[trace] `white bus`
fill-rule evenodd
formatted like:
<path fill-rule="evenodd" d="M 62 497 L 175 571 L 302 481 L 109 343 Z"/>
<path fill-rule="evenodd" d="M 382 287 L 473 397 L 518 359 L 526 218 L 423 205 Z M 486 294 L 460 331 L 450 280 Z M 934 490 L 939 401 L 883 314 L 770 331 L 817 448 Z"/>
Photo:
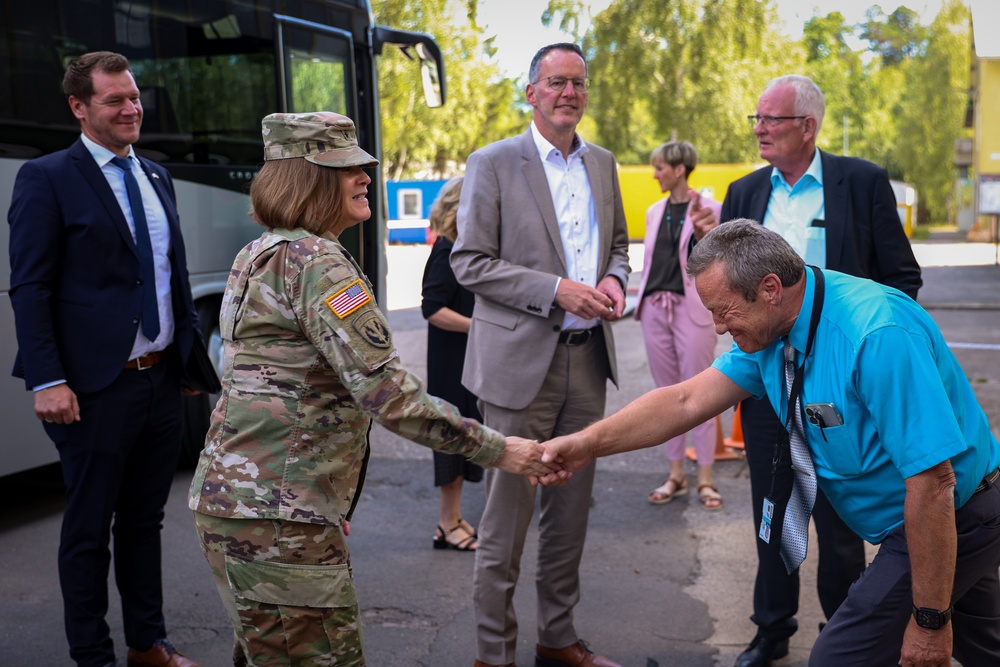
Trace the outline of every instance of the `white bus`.
<path fill-rule="evenodd" d="M 262 160 L 260 121 L 267 113 L 329 110 L 354 118 L 362 148 L 380 157 L 379 107 L 375 59 L 386 45 L 398 46 L 419 63 L 425 98 L 431 107 L 444 104 L 444 67 L 437 44 L 427 35 L 375 26 L 367 0 L 0 0 L 0 212 L 8 212 L 16 173 L 24 161 L 65 148 L 75 141 L 80 131 L 60 88 L 67 62 L 86 51 L 113 50 L 129 58 L 141 92 L 145 118 L 136 152 L 167 167 L 173 176 L 195 302 L 211 354 L 221 359 L 217 317 L 228 272 L 238 250 L 262 231 L 248 217 L 248 187 Z M 22 381 L 10 376 L 17 347 L 10 297 L 9 224 L 1 224 L 0 239 L 0 476 L 57 461 L 57 452 L 33 413 L 33 402 Z M 371 169 L 373 220 L 344 232 L 341 239 L 375 284 L 379 302 L 384 303 L 385 229 L 382 173 Z M 183 460 L 190 461 L 201 447 L 208 420 L 209 397 L 187 400 Z"/>

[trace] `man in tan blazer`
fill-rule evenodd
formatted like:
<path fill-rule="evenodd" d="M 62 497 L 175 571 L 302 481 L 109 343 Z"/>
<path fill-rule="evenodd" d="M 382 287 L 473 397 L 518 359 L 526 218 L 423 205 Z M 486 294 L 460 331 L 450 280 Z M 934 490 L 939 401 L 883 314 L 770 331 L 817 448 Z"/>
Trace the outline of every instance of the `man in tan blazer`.
<path fill-rule="evenodd" d="M 490 145 L 470 155 L 458 213 L 458 237 L 450 258 L 457 280 L 476 295 L 462 383 L 478 396 L 485 423 L 505 433 L 542 440 L 581 429 L 604 415 L 607 379 L 618 382 L 611 323 L 622 316 L 628 273 L 628 236 L 613 154 L 583 140 L 575 132 L 587 104 L 587 67 L 579 46 L 563 43 L 542 47 L 532 60 L 525 97 L 534 109 L 532 125 L 526 133 Z M 593 653 L 576 634 L 571 613 L 579 598 L 579 565 L 585 540 L 595 467 L 588 466 L 562 487 L 540 487 L 536 666 L 614 667 L 618 664 Z M 515 664 L 517 624 L 512 603 L 526 534 L 534 510 L 536 489 L 526 479 L 489 469 L 486 480 L 487 502 L 480 526 L 474 578 L 474 596 L 477 631 L 477 667 Z"/>

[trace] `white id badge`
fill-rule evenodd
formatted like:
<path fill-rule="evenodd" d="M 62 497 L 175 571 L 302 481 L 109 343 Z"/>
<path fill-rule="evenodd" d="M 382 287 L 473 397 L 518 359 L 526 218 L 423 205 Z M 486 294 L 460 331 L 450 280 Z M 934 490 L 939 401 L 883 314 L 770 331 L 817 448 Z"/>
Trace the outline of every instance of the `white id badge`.
<path fill-rule="evenodd" d="M 765 497 L 763 501 L 762 510 L 762 518 L 759 531 L 759 538 L 769 545 L 771 534 L 771 527 L 774 510 L 774 504 L 769 498 Z"/>

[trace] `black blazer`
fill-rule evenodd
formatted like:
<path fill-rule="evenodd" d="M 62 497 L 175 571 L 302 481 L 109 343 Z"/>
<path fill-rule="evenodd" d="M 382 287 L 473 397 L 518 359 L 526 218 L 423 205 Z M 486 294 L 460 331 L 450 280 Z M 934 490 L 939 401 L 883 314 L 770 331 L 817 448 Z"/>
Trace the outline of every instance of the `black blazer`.
<path fill-rule="evenodd" d="M 870 162 L 856 158 L 831 155 L 821 151 L 826 225 L 826 268 L 873 280 L 898 289 L 915 299 L 922 284 L 921 272 L 899 220 L 894 196 L 885 170 Z M 763 168 L 731 183 L 721 210 L 720 222 L 744 217 L 762 223 L 767 208 L 772 188 L 770 180 L 771 168 Z"/>
<path fill-rule="evenodd" d="M 12 375 L 23 378 L 28 388 L 64 378 L 75 392 L 95 392 L 108 386 L 123 371 L 138 331 L 141 295 L 139 258 L 127 222 L 106 178 L 80 139 L 69 148 L 28 162 L 18 171 L 8 218 L 10 223 L 11 296 L 19 348 Z M 196 321 L 172 182 L 167 170 L 145 159 L 138 158 L 165 209 L 170 227 L 173 313 L 175 321 L 174 342 L 183 365 L 191 351 Z"/>

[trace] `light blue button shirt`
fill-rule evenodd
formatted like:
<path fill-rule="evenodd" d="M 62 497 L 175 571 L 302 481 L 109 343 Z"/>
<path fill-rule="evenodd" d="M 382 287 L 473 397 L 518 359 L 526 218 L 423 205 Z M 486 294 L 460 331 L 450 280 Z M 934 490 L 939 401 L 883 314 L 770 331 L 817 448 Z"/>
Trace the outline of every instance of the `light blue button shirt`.
<path fill-rule="evenodd" d="M 171 239 L 167 215 L 153 186 L 130 146 L 129 159 L 133 174 L 138 182 L 148 226 L 153 253 L 160 331 L 155 341 L 150 341 L 144 336 L 140 327 L 129 359 L 131 359 L 164 349 L 173 341 L 174 331 L 171 290 L 171 268 L 169 256 Z M 83 142 L 97 163 L 112 189 L 135 241 L 135 230 L 131 207 L 129 203 L 122 170 L 111 163 L 114 153 L 81 134 Z"/>
<path fill-rule="evenodd" d="M 833 403 L 844 423 L 823 428 L 805 421 L 804 425 L 819 484 L 841 517 L 859 536 L 876 545 L 903 522 L 906 479 L 949 459 L 956 475 L 955 507 L 963 507 L 985 475 L 1000 465 L 1000 447 L 963 371 L 931 317 L 917 303 L 898 290 L 867 280 L 828 270 L 824 272 L 826 297 L 812 350 L 804 368 L 801 404 Z M 715 361 L 712 365 L 755 397 L 767 397 L 784 424 L 789 410 L 784 382 L 782 340 L 777 340 L 764 350 L 749 355 L 734 347 Z M 788 338 L 801 356 L 806 345 L 815 287 L 812 271 L 807 271 L 807 284 L 802 306 Z"/>
<path fill-rule="evenodd" d="M 776 168 L 772 169 L 771 177 L 772 190 L 763 222 L 764 227 L 777 233 L 784 238 L 806 263 L 822 268 L 826 268 L 826 235 L 822 164 L 820 153 L 817 148 L 809 168 L 793 186 L 789 185 L 782 173 Z"/>

